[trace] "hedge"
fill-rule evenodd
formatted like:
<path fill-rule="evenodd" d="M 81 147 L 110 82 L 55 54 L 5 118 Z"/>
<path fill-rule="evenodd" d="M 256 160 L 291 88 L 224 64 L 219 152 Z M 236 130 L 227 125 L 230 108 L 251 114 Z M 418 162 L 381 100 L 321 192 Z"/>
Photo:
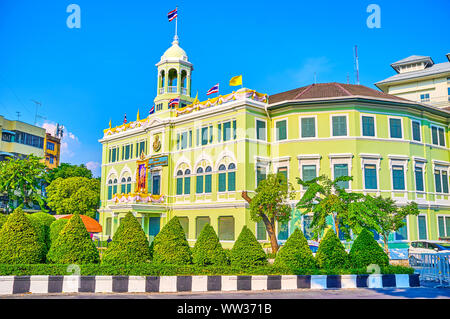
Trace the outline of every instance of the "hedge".
<path fill-rule="evenodd" d="M 347 268 L 349 263 L 348 259 L 348 255 L 343 245 L 336 234 L 333 229 L 329 228 L 326 232 L 319 245 L 315 258 L 319 267 L 324 269 Z"/>
<path fill-rule="evenodd" d="M 295 270 L 269 265 L 243 269 L 238 267 L 226 266 L 209 266 L 183 265 L 165 265 L 150 263 L 145 264 L 125 265 L 88 264 L 80 265 L 80 271 L 82 276 L 164 276 L 187 275 L 333 275 L 356 274 L 367 274 L 367 270 L 363 268 L 357 269 L 299 269 Z M 67 271 L 68 264 L 18 264 L 14 265 L 0 264 L 0 276 L 18 276 L 47 275 L 51 276 L 70 275 Z M 398 266 L 381 267 L 381 274 L 414 274 L 414 268 Z"/>
<path fill-rule="evenodd" d="M 194 264 L 202 266 L 209 265 L 228 265 L 228 259 L 226 254 L 222 246 L 216 233 L 211 225 L 206 224 L 203 228 L 198 238 L 192 251 L 193 261 Z"/>
<path fill-rule="evenodd" d="M 389 257 L 375 239 L 372 233 L 365 229 L 363 229 L 353 243 L 349 255 L 349 259 L 352 266 L 360 268 L 362 267 L 366 267 L 371 264 L 376 264 L 380 266 L 385 266 L 389 265 Z"/>
<path fill-rule="evenodd" d="M 303 233 L 298 227 L 289 237 L 285 243 L 277 253 L 275 258 L 274 265 L 276 265 L 295 269 L 299 269 L 303 268 L 310 269 L 316 268 L 316 262 L 314 258 L 313 254 Z"/>
<path fill-rule="evenodd" d="M 135 264 L 144 263 L 150 260 L 150 252 L 148 240 L 141 226 L 135 216 L 130 211 L 121 221 L 117 231 L 115 233 L 112 241 L 108 246 L 102 257 L 102 263 L 113 264 Z"/>
<path fill-rule="evenodd" d="M 79 264 L 96 263 L 100 262 L 99 253 L 87 230 L 79 215 L 75 212 L 54 242 L 51 243 L 51 247 L 48 253 L 47 258 L 50 263 L 62 263 Z"/>
<path fill-rule="evenodd" d="M 191 250 L 186 239 L 185 233 L 177 217 L 175 216 L 167 223 L 155 237 L 152 243 L 153 245 L 152 249 L 153 259 L 154 262 L 164 264 L 190 264 L 192 260 Z"/>
<path fill-rule="evenodd" d="M 247 226 L 243 226 L 242 230 L 231 250 L 230 259 L 232 267 L 233 266 L 245 268 L 266 265 L 267 263 L 267 256 L 253 233 L 249 230 Z"/>
<path fill-rule="evenodd" d="M 43 262 L 43 244 L 38 235 L 35 228 L 25 214 L 20 208 L 17 208 L 8 218 L 6 222 L 0 230 L 0 264 L 20 264 L 24 263 L 31 264 Z"/>

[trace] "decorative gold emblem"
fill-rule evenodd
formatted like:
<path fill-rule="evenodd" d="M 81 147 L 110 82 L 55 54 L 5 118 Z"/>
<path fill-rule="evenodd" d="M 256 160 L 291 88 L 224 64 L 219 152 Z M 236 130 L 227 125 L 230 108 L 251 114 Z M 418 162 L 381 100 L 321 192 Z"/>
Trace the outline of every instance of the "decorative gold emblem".
<path fill-rule="evenodd" d="M 157 152 L 161 149 L 161 143 L 159 139 L 159 135 L 155 135 L 155 139 L 153 143 L 153 149 L 156 153 Z"/>
<path fill-rule="evenodd" d="M 140 158 L 141 161 L 144 161 L 145 160 L 145 156 L 144 151 L 141 151 Z"/>

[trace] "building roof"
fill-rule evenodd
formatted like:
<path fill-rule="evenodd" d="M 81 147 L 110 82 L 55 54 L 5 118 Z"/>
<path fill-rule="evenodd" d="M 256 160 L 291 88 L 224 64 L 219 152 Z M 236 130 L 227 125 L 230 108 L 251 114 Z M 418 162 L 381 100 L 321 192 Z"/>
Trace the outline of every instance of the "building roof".
<path fill-rule="evenodd" d="M 332 82 L 334 83 L 324 83 L 314 84 L 269 96 L 269 104 L 272 104 L 284 101 L 296 101 L 314 99 L 336 98 L 341 97 L 351 97 L 356 96 L 372 98 L 385 99 L 397 101 L 408 101 L 408 100 L 381 92 L 362 85 L 347 84 Z"/>
<path fill-rule="evenodd" d="M 184 60 L 187 60 L 187 56 L 186 52 L 179 46 L 178 36 L 175 36 L 171 47 L 165 51 L 165 52 L 161 58 L 161 60 L 164 60 L 172 58 L 176 58 Z"/>
<path fill-rule="evenodd" d="M 433 65 L 422 70 L 413 71 L 397 74 L 394 75 L 384 80 L 374 83 L 378 87 L 383 86 L 383 84 L 393 82 L 406 80 L 424 77 L 442 73 L 450 72 L 450 62 L 442 62 L 444 63 L 433 64 Z"/>
<path fill-rule="evenodd" d="M 419 62 L 423 61 L 428 62 L 431 64 L 434 64 L 433 60 L 428 56 L 413 55 L 398 61 L 391 64 L 392 67 L 400 65 L 411 64 L 409 63 Z"/>
<path fill-rule="evenodd" d="M 91 233 L 98 233 L 102 232 L 102 226 L 94 219 L 88 216 L 84 215 L 80 215 L 81 218 L 85 226 L 87 231 Z M 74 215 L 70 214 L 72 215 L 55 215 L 54 217 L 57 219 L 69 219 Z"/>

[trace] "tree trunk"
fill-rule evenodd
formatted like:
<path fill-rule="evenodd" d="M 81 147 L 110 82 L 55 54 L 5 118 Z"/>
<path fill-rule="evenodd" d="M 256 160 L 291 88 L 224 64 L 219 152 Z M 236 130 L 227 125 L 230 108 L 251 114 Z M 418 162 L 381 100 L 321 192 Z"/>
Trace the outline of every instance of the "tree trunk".
<path fill-rule="evenodd" d="M 275 225 L 274 220 L 270 221 L 268 217 L 264 214 L 262 214 L 263 221 L 264 223 L 271 243 L 272 253 L 277 253 L 279 247 L 277 241 L 275 229 Z M 247 191 L 242 191 L 241 195 L 243 199 L 244 199 L 250 204 L 252 199 L 248 196 Z"/>
<path fill-rule="evenodd" d="M 390 256 L 390 255 L 388 247 L 388 237 L 383 235 L 384 249 L 386 253 L 388 256 L 389 258 Z"/>

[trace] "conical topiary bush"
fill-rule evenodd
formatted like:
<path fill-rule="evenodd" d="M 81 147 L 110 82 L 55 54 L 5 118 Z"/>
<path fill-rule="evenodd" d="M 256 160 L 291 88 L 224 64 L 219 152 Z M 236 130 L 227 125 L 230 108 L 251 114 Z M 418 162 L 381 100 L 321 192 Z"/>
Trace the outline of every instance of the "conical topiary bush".
<path fill-rule="evenodd" d="M 312 252 L 308 244 L 307 240 L 300 229 L 296 228 L 295 230 L 289 237 L 285 243 L 278 252 L 275 259 L 274 264 L 275 266 L 286 267 L 292 269 L 313 269 L 317 266 Z"/>
<path fill-rule="evenodd" d="M 366 267 L 371 264 L 376 264 L 380 266 L 385 266 L 389 265 L 389 258 L 383 249 L 376 241 L 372 233 L 365 229 L 363 229 L 353 243 L 349 253 L 349 260 L 353 268 L 361 268 Z"/>
<path fill-rule="evenodd" d="M 150 262 L 150 252 L 148 240 L 141 226 L 135 216 L 130 211 L 121 221 L 119 226 L 113 237 L 112 241 L 108 246 L 102 257 L 102 263 L 118 265 L 127 264 L 136 264 Z"/>
<path fill-rule="evenodd" d="M 50 244 L 51 247 L 51 243 L 54 242 L 59 235 L 62 230 L 69 221 L 69 220 L 64 218 L 60 218 L 52 223 L 50 227 L 50 232 L 49 236 Z"/>
<path fill-rule="evenodd" d="M 236 267 L 247 268 L 255 266 L 267 265 L 267 257 L 259 242 L 257 240 L 254 234 L 249 230 L 247 226 L 244 226 L 241 232 L 233 246 L 230 256 L 231 265 Z"/>
<path fill-rule="evenodd" d="M 211 225 L 206 224 L 202 230 L 196 242 L 192 252 L 193 262 L 194 264 L 202 266 L 209 265 L 227 265 L 228 263 L 227 257 L 225 252 L 222 246 L 216 233 Z"/>
<path fill-rule="evenodd" d="M 42 221 L 37 218 L 33 217 L 33 215 L 27 214 L 25 214 L 26 218 L 28 219 L 35 231 L 38 237 L 38 240 L 41 244 L 41 250 L 40 257 L 41 255 L 41 260 L 45 261 L 46 255 L 48 251 L 49 247 L 47 239 L 46 228 L 46 227 Z"/>
<path fill-rule="evenodd" d="M 319 267 L 325 269 L 344 269 L 348 267 L 348 255 L 343 245 L 337 236 L 333 229 L 329 228 L 326 232 L 319 245 L 318 250 L 316 254 L 316 260 Z"/>
<path fill-rule="evenodd" d="M 70 219 L 54 242 L 51 243 L 50 249 L 47 255 L 47 260 L 52 263 L 65 264 L 81 264 L 98 263 L 100 260 L 99 253 L 95 245 L 85 227 L 79 214 L 75 213 Z"/>
<path fill-rule="evenodd" d="M 17 208 L 7 219 L 5 223 L 0 230 L 0 264 L 34 264 L 42 262 L 43 243 L 40 241 L 35 229 L 29 220 L 21 209 Z"/>
<path fill-rule="evenodd" d="M 153 241 L 153 263 L 170 264 L 177 264 L 181 265 L 186 264 L 190 264 L 192 260 L 191 250 L 186 239 L 185 233 L 177 217 L 175 216 L 167 223 L 155 237 Z"/>

